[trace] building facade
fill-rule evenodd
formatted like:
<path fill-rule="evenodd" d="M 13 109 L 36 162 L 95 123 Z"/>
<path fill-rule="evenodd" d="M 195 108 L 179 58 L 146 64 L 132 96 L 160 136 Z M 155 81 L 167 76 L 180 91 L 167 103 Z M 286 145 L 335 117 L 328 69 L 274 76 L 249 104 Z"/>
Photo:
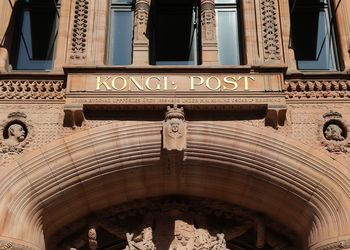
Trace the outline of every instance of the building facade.
<path fill-rule="evenodd" d="M 1 0 L 0 8 L 0 249 L 24 250 L 85 249 L 161 249 L 246 249 L 310 249 L 315 250 L 350 249 L 350 0 L 344 0 L 55 0 Z"/>

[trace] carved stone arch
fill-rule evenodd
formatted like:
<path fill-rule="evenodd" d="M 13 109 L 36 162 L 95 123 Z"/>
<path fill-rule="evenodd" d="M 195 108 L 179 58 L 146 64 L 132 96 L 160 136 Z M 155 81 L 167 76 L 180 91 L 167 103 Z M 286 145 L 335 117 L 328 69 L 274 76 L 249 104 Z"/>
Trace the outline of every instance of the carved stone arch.
<path fill-rule="evenodd" d="M 192 122 L 188 124 L 187 144 L 182 165 L 182 171 L 172 175 L 166 172 L 162 155 L 161 134 L 162 124 L 157 122 L 133 122 L 116 123 L 90 129 L 56 141 L 25 155 L 14 162 L 11 167 L 4 169 L 0 172 L 0 219 L 1 227 L 0 238 L 1 244 L 19 245 L 17 249 L 45 249 L 45 238 L 50 237 L 65 225 L 94 211 L 138 199 L 172 194 L 196 196 L 227 202 L 258 211 L 287 226 L 303 240 L 305 249 L 335 249 L 328 246 L 346 245 L 350 237 L 349 229 L 350 219 L 350 174 L 348 169 L 344 166 L 313 148 L 276 134 L 271 130 L 261 129 L 243 125 L 235 127 L 225 122 Z"/>

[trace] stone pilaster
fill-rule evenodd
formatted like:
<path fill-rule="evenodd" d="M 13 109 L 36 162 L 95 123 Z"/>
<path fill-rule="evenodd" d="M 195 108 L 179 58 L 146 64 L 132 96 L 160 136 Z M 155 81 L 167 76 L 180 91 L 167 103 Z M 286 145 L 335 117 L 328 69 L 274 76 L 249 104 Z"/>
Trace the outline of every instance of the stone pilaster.
<path fill-rule="evenodd" d="M 215 9 L 215 5 L 214 0 L 201 0 L 200 4 L 201 20 L 202 55 L 202 62 L 204 65 L 213 64 L 218 64 L 218 51 L 216 35 L 216 24 Z"/>
<path fill-rule="evenodd" d="M 147 32 L 148 22 L 150 7 L 150 0 L 136 0 L 135 9 L 134 30 L 133 53 L 133 65 L 149 65 L 149 39 L 147 36 Z"/>

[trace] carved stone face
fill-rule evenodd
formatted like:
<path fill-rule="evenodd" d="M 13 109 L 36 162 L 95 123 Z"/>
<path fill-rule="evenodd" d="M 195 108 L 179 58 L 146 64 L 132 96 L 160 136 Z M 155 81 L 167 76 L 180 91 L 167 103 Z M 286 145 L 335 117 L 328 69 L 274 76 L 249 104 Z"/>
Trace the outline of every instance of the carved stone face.
<path fill-rule="evenodd" d="M 179 132 L 179 128 L 180 124 L 178 120 L 176 119 L 175 119 L 170 123 L 171 125 L 171 129 L 173 133 L 175 133 Z"/>
<path fill-rule="evenodd" d="M 8 141 L 12 143 L 10 144 L 17 144 L 23 141 L 24 141 L 25 137 L 26 137 L 26 133 L 22 125 L 15 123 L 17 124 L 12 124 L 8 129 L 8 137 L 9 135 Z"/>
<path fill-rule="evenodd" d="M 342 129 L 339 125 L 335 124 L 331 124 L 329 125 L 328 125 L 324 133 L 326 139 L 328 140 L 332 140 L 341 141 L 345 139 L 342 135 L 343 130 Z"/>

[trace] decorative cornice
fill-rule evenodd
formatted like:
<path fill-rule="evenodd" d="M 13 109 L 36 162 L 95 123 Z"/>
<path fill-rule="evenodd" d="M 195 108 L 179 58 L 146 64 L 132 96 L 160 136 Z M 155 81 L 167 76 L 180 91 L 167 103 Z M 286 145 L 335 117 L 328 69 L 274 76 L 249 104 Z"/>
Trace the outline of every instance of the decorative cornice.
<path fill-rule="evenodd" d="M 291 80 L 285 82 L 285 91 L 287 99 L 308 99 L 331 98 L 350 98 L 350 80 L 342 79 L 337 79 L 333 80 Z"/>
<path fill-rule="evenodd" d="M 65 98 L 65 88 L 63 80 L 0 80 L 0 100 L 61 100 Z"/>

